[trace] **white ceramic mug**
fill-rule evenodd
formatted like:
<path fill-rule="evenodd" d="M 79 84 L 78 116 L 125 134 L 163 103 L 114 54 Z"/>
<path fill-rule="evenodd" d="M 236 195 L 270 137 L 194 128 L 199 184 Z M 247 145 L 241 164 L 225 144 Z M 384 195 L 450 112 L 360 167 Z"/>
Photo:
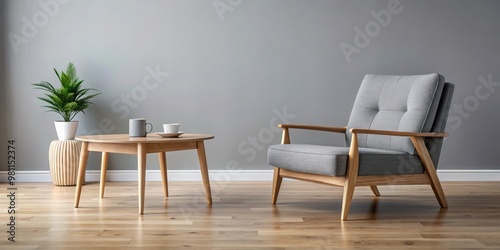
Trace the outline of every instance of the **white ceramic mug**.
<path fill-rule="evenodd" d="M 164 132 L 165 133 L 178 133 L 180 126 L 180 124 L 178 123 L 173 123 L 169 124 L 163 124 Z"/>
<path fill-rule="evenodd" d="M 151 132 L 153 129 L 153 127 L 151 123 L 147 123 L 145 118 L 136 118 L 132 119 L 129 119 L 129 136 L 132 137 L 146 137 L 146 134 Z M 146 125 L 150 124 L 150 129 L 148 132 L 146 129 Z"/>

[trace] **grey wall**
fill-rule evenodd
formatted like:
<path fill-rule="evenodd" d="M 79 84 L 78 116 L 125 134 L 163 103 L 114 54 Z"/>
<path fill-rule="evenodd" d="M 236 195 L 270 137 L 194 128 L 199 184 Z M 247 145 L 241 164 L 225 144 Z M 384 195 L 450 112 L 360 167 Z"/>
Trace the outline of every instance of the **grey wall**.
<path fill-rule="evenodd" d="M 141 1 L 125 0 L 119 1 L 83 0 L 64 1 L 44 0 L 52 4 L 46 8 L 37 1 L 3 0 L 7 14 L 2 16 L 6 58 L 6 114 L 1 114 L 7 125 L 4 136 L 17 139 L 19 170 L 48 170 L 48 146 L 56 137 L 52 121 L 58 118 L 54 113 L 45 113 L 36 97 L 41 95 L 29 85 L 42 80 L 56 82 L 51 68 L 64 69 L 69 61 L 75 64 L 86 86 L 99 89 L 102 93 L 84 116 L 76 117 L 80 122 L 79 134 L 98 133 L 127 133 L 128 118 L 145 117 L 160 131 L 162 122 L 180 122 L 184 132 L 213 134 L 217 137 L 206 144 L 210 169 L 224 169 L 231 161 L 244 169 L 269 169 L 266 163 L 266 146 L 279 142 L 280 133 L 273 126 L 281 121 L 285 107 L 288 122 L 338 126 L 345 126 L 360 82 L 365 74 L 422 74 L 436 72 L 443 75 L 457 86 L 449 127 L 450 136 L 445 142 L 440 169 L 492 169 L 500 167 L 497 143 L 500 139 L 499 86 L 484 87 L 479 79 L 500 81 L 500 1 L 401 1 L 399 5 L 390 5 L 391 1 L 323 1 L 259 0 L 229 1 Z M 169 169 L 198 169 L 195 151 L 169 154 Z M 341 143 L 341 137 L 314 132 L 292 134 L 295 142 Z M 136 159 L 131 156 L 112 156 L 109 169 L 136 169 Z M 9 39 L 14 33 L 24 38 L 23 42 L 14 47 Z M 90 169 L 98 169 L 99 156 L 92 155 Z M 390 13 L 390 21 L 385 14 L 380 22 L 371 13 Z M 157 169 L 157 158 L 151 157 L 149 169 Z M 355 30 L 367 28 L 370 36 L 363 37 Z M 353 52 L 346 58 L 341 48 L 347 46 Z M 219 17 L 213 3 L 226 10 Z M 151 77 L 149 71 L 161 72 Z M 123 98 L 132 100 L 128 105 Z"/>

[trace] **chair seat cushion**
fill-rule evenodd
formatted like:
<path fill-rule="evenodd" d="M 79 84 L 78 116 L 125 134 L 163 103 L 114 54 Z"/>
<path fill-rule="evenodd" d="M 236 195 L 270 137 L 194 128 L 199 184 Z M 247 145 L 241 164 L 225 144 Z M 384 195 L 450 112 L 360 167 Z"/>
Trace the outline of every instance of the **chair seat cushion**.
<path fill-rule="evenodd" d="M 268 150 L 268 163 L 273 166 L 293 171 L 333 176 L 345 176 L 349 151 L 349 147 L 342 147 L 300 144 L 282 144 L 270 146 Z M 411 174 L 424 173 L 424 169 L 418 156 L 404 152 L 369 148 L 359 148 L 359 170 L 358 175 L 380 175 Z"/>

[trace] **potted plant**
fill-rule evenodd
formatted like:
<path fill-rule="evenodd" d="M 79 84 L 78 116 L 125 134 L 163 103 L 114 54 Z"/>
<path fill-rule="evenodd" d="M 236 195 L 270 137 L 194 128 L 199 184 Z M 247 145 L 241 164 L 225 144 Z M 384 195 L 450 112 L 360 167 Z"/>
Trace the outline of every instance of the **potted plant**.
<path fill-rule="evenodd" d="M 92 88 L 82 88 L 83 81 L 78 78 L 76 70 L 72 62 L 70 62 L 65 72 L 63 71 L 59 72 L 54 68 L 55 73 L 60 81 L 61 86 L 58 88 L 54 87 L 51 83 L 44 81 L 33 84 L 35 88 L 45 91 L 45 96 L 37 98 L 43 101 L 47 105 L 41 106 L 48 109 L 47 112 L 55 112 L 62 116 L 63 120 L 55 121 L 56 130 L 59 140 L 74 140 L 78 125 L 78 121 L 73 121 L 73 118 L 80 112 L 85 113 L 84 110 L 91 104 L 90 100 L 101 93 L 90 93 L 93 91 L 97 92 L 97 90 Z"/>

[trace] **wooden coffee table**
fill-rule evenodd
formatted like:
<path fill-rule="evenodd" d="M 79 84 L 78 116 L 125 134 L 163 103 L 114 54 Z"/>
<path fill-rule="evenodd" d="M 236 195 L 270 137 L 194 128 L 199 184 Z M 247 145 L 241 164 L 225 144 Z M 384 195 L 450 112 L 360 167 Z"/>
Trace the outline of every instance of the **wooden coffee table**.
<path fill-rule="evenodd" d="M 201 174 L 203 181 L 207 204 L 212 205 L 211 193 L 204 145 L 204 141 L 215 137 L 213 135 L 195 134 L 184 134 L 175 138 L 164 138 L 154 134 L 150 134 L 146 137 L 131 137 L 127 134 L 110 134 L 108 135 L 98 135 L 80 136 L 75 139 L 82 142 L 81 154 L 80 156 L 74 207 L 78 208 L 89 154 L 90 151 L 98 152 L 102 152 L 100 190 L 100 197 L 103 198 L 105 185 L 108 155 L 109 153 L 132 154 L 136 154 L 138 159 L 138 186 L 139 208 L 139 214 L 144 214 L 145 179 L 146 167 L 146 155 L 149 153 L 158 153 L 163 186 L 165 197 L 168 197 L 168 190 L 166 152 L 193 149 L 197 149 Z"/>

